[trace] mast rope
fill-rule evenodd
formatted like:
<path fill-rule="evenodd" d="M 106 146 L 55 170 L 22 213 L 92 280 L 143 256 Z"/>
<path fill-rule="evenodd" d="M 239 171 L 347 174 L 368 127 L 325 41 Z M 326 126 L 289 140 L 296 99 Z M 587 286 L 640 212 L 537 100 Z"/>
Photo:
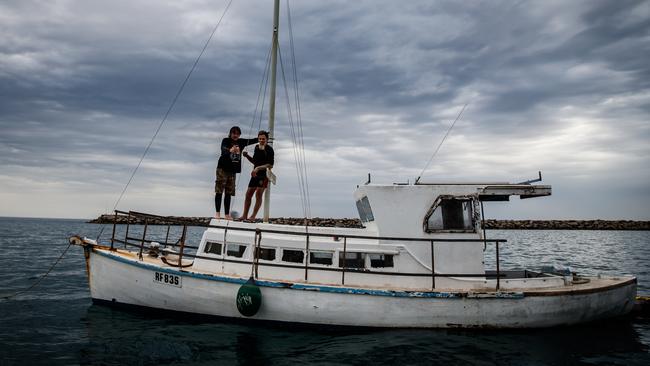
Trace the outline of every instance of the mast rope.
<path fill-rule="evenodd" d="M 263 118 L 267 92 L 269 88 L 270 71 L 271 63 L 271 54 L 273 47 L 273 42 L 278 42 L 277 49 L 284 88 L 287 108 L 287 119 L 288 117 L 292 141 L 292 146 L 298 179 L 299 189 L 299 193 L 303 214 L 306 219 L 311 217 L 309 190 L 307 178 L 307 173 L 302 123 L 300 105 L 299 90 L 292 25 L 289 4 L 289 0 L 287 0 L 287 14 L 291 53 L 291 75 L 293 79 L 293 94 L 295 102 L 295 115 L 292 107 L 288 84 L 279 40 L 274 38 L 271 42 L 266 60 L 266 67 L 263 73 L 258 93 L 258 97 L 249 129 L 249 135 L 251 135 L 256 122 L 258 130 L 261 128 Z M 242 178 L 238 177 L 236 183 L 236 189 L 238 189 Z M 233 198 L 233 205 L 236 200 Z"/>
<path fill-rule="evenodd" d="M 295 53 L 294 40 L 290 5 L 290 1 L 286 0 L 287 10 L 288 27 L 290 38 L 291 64 L 293 73 L 294 91 L 299 140 L 300 142 L 300 147 L 302 166 L 302 171 L 304 178 L 305 190 L 306 194 L 307 218 L 311 218 L 311 209 L 308 178 L 307 180 L 308 174 L 306 160 L 304 140 L 301 111 L 299 82 L 297 70 L 297 65 Z"/>
<path fill-rule="evenodd" d="M 114 205 L 113 212 L 117 207 L 125 194 L 128 187 L 129 186 L 156 138 L 174 107 L 190 78 L 197 66 L 199 61 L 203 55 L 213 37 L 223 20 L 231 5 L 234 0 L 229 0 L 222 14 L 203 47 L 180 86 L 151 139 L 145 149 L 138 163 L 134 169 L 122 191 Z M 105 223 L 101 228 L 96 240 L 98 240 L 105 228 Z"/>
<path fill-rule="evenodd" d="M 266 62 L 266 66 L 264 71 L 260 82 L 260 86 L 258 91 L 258 95 L 250 126 L 249 125 L 248 136 L 249 136 L 253 133 L 253 129 L 256 121 L 258 121 L 257 130 L 259 131 L 261 128 L 261 124 L 263 116 L 264 104 L 265 104 L 266 94 L 268 87 L 270 69 L 272 45 L 272 41 L 267 53 Z M 239 185 L 242 179 L 240 173 L 240 177 L 236 177 L 235 190 L 239 189 Z M 235 206 L 237 196 L 232 196 L 231 207 Z M 260 111 L 259 116 L 259 122 L 257 115 L 258 107 Z"/>
<path fill-rule="evenodd" d="M 422 171 L 415 181 L 416 185 L 418 183 L 422 176 L 422 175 L 429 166 L 435 156 L 438 152 L 444 142 L 453 128 L 456 123 L 460 118 L 468 104 L 467 102 L 462 108 L 456 118 L 453 122 L 448 129 L 446 133 L 443 137 L 441 141 L 434 152 L 430 158 Z"/>
<path fill-rule="evenodd" d="M 283 60 L 281 51 L 279 49 L 279 55 L 280 65 L 284 88 L 288 113 L 288 117 L 292 140 L 293 150 L 299 184 L 299 193 L 304 216 L 307 217 L 308 213 L 307 211 L 306 188 L 304 170 L 304 165 L 302 159 L 302 155 L 300 151 L 301 146 L 298 140 L 299 137 L 296 132 L 296 127 L 294 124 L 293 115 L 291 107 Z"/>

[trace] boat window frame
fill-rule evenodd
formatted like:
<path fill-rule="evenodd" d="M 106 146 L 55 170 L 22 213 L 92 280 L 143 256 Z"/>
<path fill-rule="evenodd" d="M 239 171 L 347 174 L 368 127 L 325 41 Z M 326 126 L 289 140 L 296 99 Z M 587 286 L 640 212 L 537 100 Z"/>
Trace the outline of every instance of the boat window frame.
<path fill-rule="evenodd" d="M 224 253 L 226 257 L 241 258 L 245 258 L 248 251 L 248 249 L 250 245 L 246 244 L 238 243 L 227 243 Z M 232 255 L 228 254 L 228 246 L 232 246 L 230 245 L 237 245 L 241 247 L 242 247 L 243 245 L 244 249 L 242 253 L 241 256 Z"/>
<path fill-rule="evenodd" d="M 206 254 L 221 257 L 223 257 L 225 245 L 221 242 L 209 240 L 206 240 L 206 241 L 203 247 L 203 253 Z M 208 248 L 212 246 L 212 244 L 216 244 L 221 246 L 221 249 L 219 253 L 208 251 Z"/>
<path fill-rule="evenodd" d="M 371 222 L 375 221 L 374 215 L 368 199 L 367 195 L 359 199 L 360 200 L 355 201 L 359 216 L 362 223 Z"/>
<path fill-rule="evenodd" d="M 384 269 L 382 270 L 390 269 L 394 269 L 396 268 L 395 263 L 395 256 L 394 254 L 382 253 L 367 253 L 367 260 L 369 265 L 369 269 Z M 372 263 L 373 259 L 370 257 L 374 255 L 382 256 L 384 257 L 383 261 L 386 261 L 385 257 L 390 257 L 390 266 L 373 266 Z"/>
<path fill-rule="evenodd" d="M 346 251 L 348 252 L 339 251 L 338 260 L 338 268 L 344 268 L 347 270 L 363 270 L 367 269 L 367 259 L 370 254 L 362 251 Z M 345 258 L 345 266 L 342 258 L 344 254 L 348 256 L 353 254 L 361 258 L 351 259 Z M 359 261 L 359 259 L 362 266 L 350 266 L 350 261 Z"/>
<path fill-rule="evenodd" d="M 280 261 L 285 263 L 302 264 L 304 265 L 306 256 L 305 255 L 305 250 L 300 249 L 288 248 L 280 248 L 282 252 L 281 254 L 282 254 L 279 258 Z M 290 261 L 288 261 L 284 259 L 284 255 L 285 251 L 289 251 L 298 252 L 302 253 L 302 261 L 298 262 Z"/>
<path fill-rule="evenodd" d="M 270 262 L 274 262 L 278 259 L 277 254 L 277 250 L 280 248 L 275 247 L 261 246 L 255 248 L 255 254 L 254 259 L 258 259 L 262 261 Z M 258 255 L 264 250 L 272 250 L 273 252 L 273 259 L 265 259 Z"/>
<path fill-rule="evenodd" d="M 480 214 L 479 199 L 478 194 L 474 194 L 470 195 L 439 195 L 427 212 L 424 217 L 423 224 L 423 230 L 427 233 L 477 233 L 478 229 L 477 224 L 481 222 Z M 440 207 L 443 200 L 450 200 L 450 199 L 462 201 L 469 201 L 471 209 L 470 218 L 471 216 L 471 229 L 433 229 L 429 227 L 429 220 L 439 206 Z"/>
<path fill-rule="evenodd" d="M 309 253 L 308 259 L 308 263 L 310 266 L 314 265 L 316 266 L 331 267 L 335 265 L 335 253 L 334 251 L 320 250 L 310 250 Z M 329 254 L 330 256 L 331 263 L 330 264 L 318 263 L 313 263 L 311 259 L 313 254 Z"/>

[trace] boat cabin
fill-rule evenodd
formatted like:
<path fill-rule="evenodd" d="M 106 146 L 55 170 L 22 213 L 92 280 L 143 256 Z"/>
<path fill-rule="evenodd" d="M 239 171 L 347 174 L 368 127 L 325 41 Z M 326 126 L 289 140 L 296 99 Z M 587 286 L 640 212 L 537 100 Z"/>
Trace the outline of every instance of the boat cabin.
<path fill-rule="evenodd" d="M 546 196 L 551 195 L 551 185 L 512 184 L 506 183 L 479 183 L 475 184 L 459 183 L 432 183 L 430 184 L 395 184 L 391 185 L 369 184 L 359 186 L 354 193 L 354 197 L 361 221 L 367 230 L 376 232 L 377 236 L 419 237 L 425 238 L 451 234 L 467 234 L 462 237 L 479 237 L 481 217 L 480 201 L 508 201 L 510 196 L 519 196 L 523 198 Z"/>
<path fill-rule="evenodd" d="M 551 195 L 551 186 L 542 185 L 497 183 L 467 184 L 395 184 L 391 185 L 369 184 L 359 186 L 353 194 L 363 227 L 359 229 L 279 225 L 259 223 L 253 224 L 213 219 L 204 234 L 192 268 L 229 275 L 240 276 L 251 272 L 251 263 L 255 262 L 255 268 L 260 278 L 297 282 L 312 282 L 335 285 L 339 284 L 418 289 L 430 287 L 439 288 L 481 288 L 492 285 L 484 261 L 485 246 L 496 240 L 484 240 L 481 224 L 481 202 L 486 201 L 503 201 L 514 195 L 526 198 Z"/>

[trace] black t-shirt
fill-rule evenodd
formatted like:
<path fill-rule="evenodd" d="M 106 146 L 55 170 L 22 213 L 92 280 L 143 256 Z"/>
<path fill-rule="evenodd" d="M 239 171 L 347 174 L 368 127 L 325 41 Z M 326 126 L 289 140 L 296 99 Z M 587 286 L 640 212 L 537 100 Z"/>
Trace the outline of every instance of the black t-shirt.
<path fill-rule="evenodd" d="M 259 149 L 259 145 L 255 146 L 253 158 L 253 163 L 254 167 L 256 167 L 267 164 L 274 165 L 274 151 L 272 147 L 267 144 L 263 150 Z M 259 178 L 266 178 L 266 169 L 263 170 L 258 172 L 256 176 Z"/>
<path fill-rule="evenodd" d="M 229 137 L 222 139 L 221 148 L 221 154 L 218 163 L 217 168 L 220 168 L 227 172 L 237 173 L 241 173 L 241 153 L 245 147 L 252 144 L 256 144 L 259 140 L 257 138 L 249 139 L 240 138 L 235 141 Z M 230 148 L 235 145 L 238 145 L 240 149 L 240 153 L 236 154 L 230 152 Z"/>

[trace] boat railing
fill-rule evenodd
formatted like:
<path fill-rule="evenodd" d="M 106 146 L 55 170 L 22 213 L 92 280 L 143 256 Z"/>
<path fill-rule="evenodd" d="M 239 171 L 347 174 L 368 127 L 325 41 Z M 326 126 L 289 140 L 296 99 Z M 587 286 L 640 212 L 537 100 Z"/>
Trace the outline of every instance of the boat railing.
<path fill-rule="evenodd" d="M 309 277 L 309 270 L 330 271 L 341 272 L 341 284 L 345 285 L 345 273 L 356 273 L 425 277 L 431 277 L 432 290 L 436 288 L 436 277 L 496 277 L 496 289 L 500 290 L 500 278 L 505 276 L 500 269 L 499 245 L 508 241 L 501 239 L 416 238 L 408 237 L 384 237 L 337 233 L 313 232 L 309 231 L 310 226 L 304 226 L 304 231 L 258 228 L 235 227 L 224 225 L 200 224 L 193 220 L 173 217 L 155 215 L 133 211 L 123 211 L 115 210 L 111 240 L 111 250 L 115 250 L 115 244 L 122 244 L 126 248 L 130 247 L 138 249 L 138 257 L 142 261 L 145 244 L 156 242 L 167 247 L 179 247 L 177 263 L 165 260 L 166 264 L 178 267 L 187 267 L 183 263 L 183 258 L 202 259 L 252 265 L 252 271 L 257 278 L 259 266 L 295 268 L 303 268 L 305 282 Z M 431 261 L 431 273 L 412 273 L 376 271 L 347 267 L 348 239 L 362 239 L 397 242 L 417 242 L 430 245 Z M 474 242 L 495 245 L 496 272 L 493 276 L 486 273 L 478 274 L 456 273 L 435 273 L 435 249 L 436 243 L 448 243 L 450 242 Z M 210 257 L 186 252 L 186 249 L 198 250 L 198 246 L 187 245 L 187 228 L 192 226 L 224 229 L 224 240 L 223 247 L 226 248 L 228 231 L 253 232 L 254 236 L 253 242 L 254 254 L 251 261 Z M 300 266 L 286 264 L 259 262 L 259 255 L 263 233 L 301 236 L 305 236 L 305 249 L 304 264 Z M 309 266 L 310 242 L 310 237 L 335 237 L 339 240 L 343 240 L 342 263 L 339 268 L 329 268 Z M 147 228 L 151 225 L 167 225 L 165 238 L 163 242 L 147 239 Z M 124 239 L 116 238 L 117 225 L 122 224 L 118 219 L 119 215 L 126 216 L 126 227 Z M 129 236 L 129 229 L 130 225 L 143 225 L 142 237 Z M 170 241 L 170 230 L 173 225 L 182 227 L 181 236 L 176 240 Z"/>

